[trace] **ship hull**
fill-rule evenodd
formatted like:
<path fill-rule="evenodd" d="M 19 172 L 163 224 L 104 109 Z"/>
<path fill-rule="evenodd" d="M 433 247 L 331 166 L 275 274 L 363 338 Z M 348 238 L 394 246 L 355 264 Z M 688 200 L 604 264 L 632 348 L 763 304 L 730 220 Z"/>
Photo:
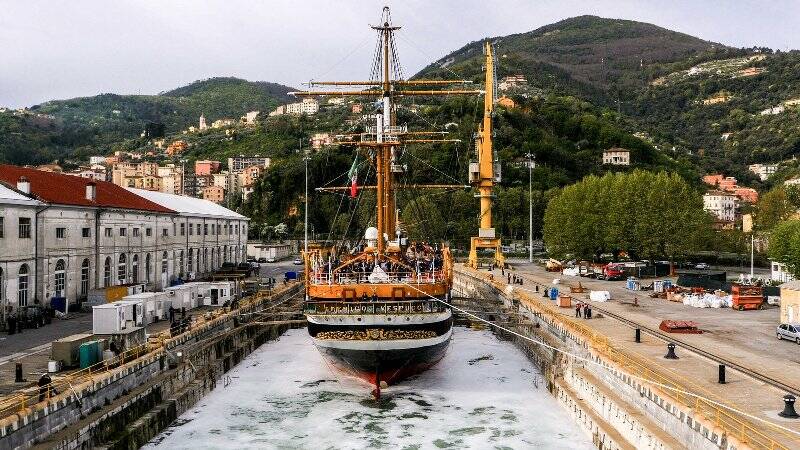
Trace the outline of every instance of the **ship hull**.
<path fill-rule="evenodd" d="M 315 345 L 329 364 L 347 375 L 358 378 L 374 386 L 384 382 L 388 385 L 396 385 L 407 378 L 425 371 L 433 366 L 443 358 L 449 345 L 452 331 L 448 330 L 444 335 L 429 339 L 381 341 L 335 341 L 314 339 Z"/>

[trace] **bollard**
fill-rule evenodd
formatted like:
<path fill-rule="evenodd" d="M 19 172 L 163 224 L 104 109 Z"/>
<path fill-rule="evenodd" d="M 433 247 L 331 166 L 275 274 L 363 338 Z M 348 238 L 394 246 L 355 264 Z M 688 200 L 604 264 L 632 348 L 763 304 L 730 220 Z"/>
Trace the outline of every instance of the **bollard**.
<path fill-rule="evenodd" d="M 543 291 L 543 298 L 549 298 L 549 293 L 547 288 L 546 287 Z"/>
<path fill-rule="evenodd" d="M 16 363 L 15 368 L 15 382 L 17 383 L 24 382 L 22 364 L 20 363 Z"/>
<path fill-rule="evenodd" d="M 535 287 L 535 292 L 537 292 L 538 294 L 539 290 L 539 286 L 538 283 Z"/>
<path fill-rule="evenodd" d="M 674 343 L 668 343 L 667 345 L 668 351 L 666 355 L 663 357 L 666 359 L 679 359 L 675 352 L 675 347 L 676 347 Z"/>
<path fill-rule="evenodd" d="M 637 343 L 641 343 L 641 332 L 640 328 L 636 328 L 635 331 L 635 342 Z"/>
<path fill-rule="evenodd" d="M 723 364 L 719 364 L 718 369 L 718 383 L 721 384 L 726 384 L 726 366 Z"/>
<path fill-rule="evenodd" d="M 790 394 L 786 394 L 783 398 L 785 404 L 782 412 L 778 413 L 779 416 L 786 418 L 790 418 L 795 419 L 800 418 L 795 409 L 794 404 L 796 399 L 794 395 Z"/>

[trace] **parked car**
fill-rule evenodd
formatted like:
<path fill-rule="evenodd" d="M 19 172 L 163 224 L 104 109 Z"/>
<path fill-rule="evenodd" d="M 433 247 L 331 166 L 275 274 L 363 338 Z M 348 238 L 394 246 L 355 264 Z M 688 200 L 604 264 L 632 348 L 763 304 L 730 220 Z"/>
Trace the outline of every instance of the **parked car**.
<path fill-rule="evenodd" d="M 257 262 L 260 263 L 264 263 L 268 262 L 267 258 L 263 257 L 259 257 Z"/>
<path fill-rule="evenodd" d="M 695 269 L 702 270 L 707 270 L 711 267 L 706 263 L 697 263 L 699 264 L 695 265 Z"/>
<path fill-rule="evenodd" d="M 221 265 L 220 270 L 222 272 L 232 272 L 238 269 L 236 263 L 230 262 L 225 262 Z"/>
<path fill-rule="evenodd" d="M 256 261 L 256 258 L 252 256 L 247 256 L 246 261 L 249 262 Z"/>
<path fill-rule="evenodd" d="M 267 258 L 266 261 L 268 263 L 275 263 L 276 261 L 277 260 L 273 257 L 269 257 L 271 258 Z"/>
<path fill-rule="evenodd" d="M 776 335 L 779 340 L 785 339 L 794 341 L 800 346 L 800 324 L 796 323 L 791 324 L 783 324 L 779 325 L 776 329 Z"/>
<path fill-rule="evenodd" d="M 298 257 L 294 259 L 293 264 L 296 265 L 302 265 L 303 263 L 303 261 Z"/>
<path fill-rule="evenodd" d="M 241 271 L 246 272 L 246 276 L 249 277 L 253 274 L 253 269 L 250 263 L 244 262 L 246 263 L 239 263 L 237 266 L 237 270 Z"/>

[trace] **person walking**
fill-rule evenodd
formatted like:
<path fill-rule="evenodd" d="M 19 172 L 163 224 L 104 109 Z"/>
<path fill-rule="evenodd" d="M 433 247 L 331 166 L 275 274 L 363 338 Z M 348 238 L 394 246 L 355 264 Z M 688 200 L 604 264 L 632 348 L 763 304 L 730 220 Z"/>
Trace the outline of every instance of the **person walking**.
<path fill-rule="evenodd" d="M 589 308 L 588 304 L 583 304 L 583 315 L 585 319 L 587 319 L 589 318 L 588 313 L 589 315 Z"/>
<path fill-rule="evenodd" d="M 575 317 L 580 318 L 581 318 L 582 303 L 577 303 L 575 309 Z"/>
<path fill-rule="evenodd" d="M 511 284 L 511 275 L 509 272 L 507 275 L 508 284 Z"/>
<path fill-rule="evenodd" d="M 586 310 L 587 317 L 588 319 L 592 319 L 592 308 L 590 304 L 587 304 L 587 312 Z"/>

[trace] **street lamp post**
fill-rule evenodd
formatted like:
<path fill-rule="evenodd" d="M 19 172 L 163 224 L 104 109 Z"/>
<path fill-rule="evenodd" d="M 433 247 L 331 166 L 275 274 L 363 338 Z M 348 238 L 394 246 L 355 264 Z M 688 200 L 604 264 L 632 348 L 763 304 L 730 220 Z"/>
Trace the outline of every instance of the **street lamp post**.
<path fill-rule="evenodd" d="M 304 155 L 305 173 L 305 193 L 304 198 L 305 202 L 304 209 L 305 207 L 304 216 L 304 255 L 308 253 L 308 162 L 310 158 L 308 150 L 306 150 Z"/>
<path fill-rule="evenodd" d="M 528 157 L 529 179 L 529 240 L 529 263 L 533 263 L 533 251 L 532 246 L 533 242 L 532 231 L 533 231 L 532 222 L 533 215 L 532 212 L 532 170 L 535 165 L 535 155 L 529 153 L 525 155 Z"/>

